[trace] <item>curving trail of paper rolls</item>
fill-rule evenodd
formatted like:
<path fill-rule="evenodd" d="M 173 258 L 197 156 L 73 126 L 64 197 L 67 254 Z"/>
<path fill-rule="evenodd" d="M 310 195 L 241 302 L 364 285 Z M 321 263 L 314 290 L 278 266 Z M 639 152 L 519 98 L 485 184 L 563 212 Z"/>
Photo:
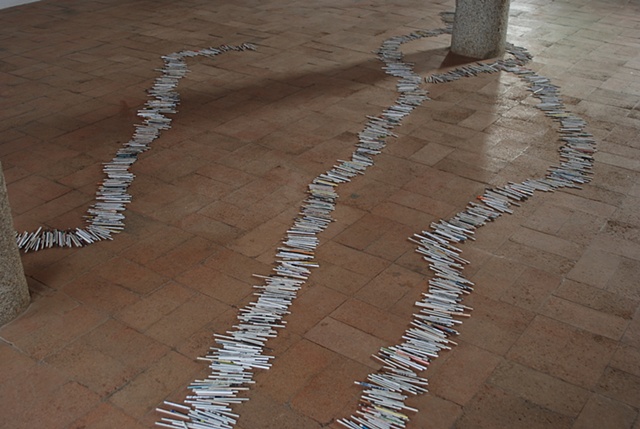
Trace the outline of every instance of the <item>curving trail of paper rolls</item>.
<path fill-rule="evenodd" d="M 175 113 L 179 102 L 179 94 L 176 90 L 179 82 L 189 71 L 185 59 L 200 56 L 212 58 L 225 52 L 236 51 L 255 50 L 255 46 L 246 43 L 238 46 L 223 45 L 217 48 L 207 48 L 196 51 L 190 50 L 181 51 L 163 56 L 164 66 L 161 70 L 161 76 L 156 79 L 153 86 L 148 92 L 151 97 L 136 115 L 144 120 L 140 124 L 136 124 L 133 136 L 116 154 L 110 161 L 103 164 L 105 176 L 96 193 L 96 201 L 87 211 L 85 218 L 87 226 L 64 229 L 54 229 L 40 228 L 32 232 L 16 233 L 16 239 L 19 249 L 25 252 L 34 251 L 57 247 L 62 248 L 81 247 L 105 240 L 112 240 L 114 235 L 124 230 L 125 209 L 131 198 L 128 189 L 136 176 L 129 170 L 137 160 L 139 154 L 148 150 L 152 142 L 158 138 L 163 130 L 169 129 L 172 119 L 165 115 Z"/>
<path fill-rule="evenodd" d="M 429 229 L 415 234 L 410 240 L 418 245 L 417 251 L 429 265 L 433 274 L 423 298 L 415 304 L 419 309 L 399 344 L 382 348 L 373 357 L 383 365 L 382 369 L 369 375 L 366 381 L 356 381 L 363 389 L 357 413 L 347 418 L 337 420 L 343 426 L 353 429 L 387 429 L 404 428 L 410 419 L 406 411 L 418 411 L 404 404 L 408 396 L 426 393 L 428 381 L 419 375 L 441 351 L 449 349 L 456 344 L 451 338 L 458 335 L 456 328 L 472 309 L 462 303 L 464 296 L 473 290 L 473 283 L 464 277 L 463 270 L 468 261 L 462 258 L 458 244 L 473 238 L 475 230 L 505 213 L 512 213 L 512 206 L 518 206 L 537 191 L 552 191 L 565 187 L 577 188 L 590 181 L 595 143 L 593 136 L 586 131 L 585 121 L 565 111 L 558 89 L 548 80 L 523 66 L 532 57 L 523 49 L 511 45 L 506 49 L 514 58 L 461 67 L 442 74 L 428 76 L 427 83 L 444 83 L 484 73 L 503 71 L 516 74 L 526 83 L 533 96 L 542 100 L 536 107 L 560 124 L 560 140 L 564 143 L 560 148 L 560 165 L 550 168 L 544 177 L 488 189 L 475 201 L 469 203 L 464 211 L 458 213 L 450 219 L 432 223 Z M 397 58 L 393 51 L 389 58 Z M 385 42 L 381 51 L 385 52 Z"/>
<path fill-rule="evenodd" d="M 473 283 L 464 277 L 463 268 L 467 263 L 456 246 L 473 237 L 476 229 L 512 210 L 538 191 L 552 191 L 565 187 L 576 187 L 589 182 L 595 143 L 583 120 L 565 111 L 557 88 L 548 80 L 523 66 L 532 58 L 524 49 L 509 45 L 507 50 L 511 58 L 457 68 L 446 73 L 428 76 L 427 83 L 444 83 L 484 73 L 505 72 L 514 73 L 526 83 L 533 95 L 541 100 L 537 107 L 560 124 L 560 164 L 550 168 L 544 177 L 488 189 L 462 211 L 450 219 L 431 224 L 429 229 L 413 235 L 410 240 L 418 245 L 417 251 L 428 263 L 433 274 L 422 300 L 415 304 L 419 309 L 399 344 L 381 348 L 373 357 L 383 365 L 379 371 L 370 374 L 365 381 L 356 381 L 363 389 L 356 414 L 336 421 L 350 429 L 403 429 L 409 421 L 408 411 L 419 411 L 404 404 L 408 396 L 427 392 L 428 381 L 419 375 L 440 352 L 456 344 L 451 338 L 458 334 L 456 327 L 471 309 L 462 303 L 463 296 L 473 291 Z M 421 88 L 422 78 L 413 72 L 412 65 L 402 62 L 401 45 L 414 40 L 450 33 L 450 27 L 393 37 L 384 41 L 377 54 L 386 73 L 397 78 L 398 97 L 394 104 L 377 116 L 368 119 L 350 160 L 341 160 L 331 169 L 317 176 L 308 187 L 309 196 L 278 250 L 273 275 L 260 277 L 264 284 L 256 286 L 258 299 L 239 311 L 237 324 L 223 335 L 215 334 L 217 346 L 201 359 L 209 362 L 211 373 L 207 379 L 195 380 L 189 387 L 192 393 L 182 404 L 168 402 L 156 410 L 163 415 L 156 425 L 171 428 L 233 428 L 239 415 L 233 412 L 233 406 L 249 399 L 241 396 L 253 382 L 253 369 L 269 369 L 272 357 L 264 354 L 265 343 L 286 325 L 285 317 L 298 291 L 310 275 L 310 269 L 318 266 L 313 260 L 315 250 L 319 243 L 317 235 L 329 225 L 338 196 L 337 187 L 364 172 L 373 164 L 375 155 L 383 149 L 394 128 L 417 107 L 429 99 L 427 91 Z"/>
<path fill-rule="evenodd" d="M 537 107 L 559 124 L 560 145 L 560 164 L 549 168 L 545 176 L 489 189 L 450 219 L 432 223 L 428 229 L 415 234 L 409 240 L 417 244 L 417 252 L 428 262 L 433 275 L 421 300 L 415 304 L 419 308 L 399 344 L 381 348 L 374 357 L 383 367 L 362 381 L 356 381 L 363 389 L 356 414 L 336 421 L 350 429 L 403 429 L 409 421 L 408 412 L 418 411 L 404 404 L 408 396 L 427 392 L 428 381 L 419 375 L 440 352 L 455 345 L 456 328 L 472 309 L 463 304 L 463 296 L 473 291 L 473 283 L 464 277 L 463 270 L 468 261 L 462 258 L 458 245 L 474 237 L 474 230 L 513 210 L 537 191 L 549 192 L 566 187 L 577 187 L 589 181 L 596 141 L 586 130 L 586 122 L 565 110 L 557 86 L 523 66 L 532 58 L 525 49 L 508 45 L 509 58 L 456 68 L 448 72 L 429 76 L 425 82 L 436 84 L 449 82 L 483 73 L 507 72 L 515 74 L 526 83 L 533 96 L 541 99 Z M 429 99 L 427 91 L 422 88 L 423 79 L 413 71 L 412 64 L 404 63 L 400 45 L 416 40 L 451 33 L 451 27 L 393 37 L 384 41 L 377 53 L 386 73 L 397 78 L 396 90 L 399 94 L 394 104 L 376 116 L 368 117 L 350 159 L 337 161 L 332 168 L 314 178 L 308 186 L 308 196 L 278 249 L 272 275 L 266 276 L 254 275 L 262 281 L 255 286 L 257 299 L 238 311 L 237 322 L 226 334 L 214 334 L 216 344 L 202 360 L 208 362 L 211 373 L 206 379 L 193 381 L 189 387 L 192 393 L 181 403 L 166 402 L 158 410 L 160 417 L 156 424 L 161 427 L 198 429 L 211 428 L 233 428 L 239 416 L 233 409 L 248 398 L 241 396 L 253 383 L 254 369 L 270 369 L 272 357 L 265 354 L 265 343 L 287 325 L 285 319 L 298 291 L 318 265 L 313 259 L 319 241 L 318 234 L 329 226 L 337 202 L 339 185 L 365 173 L 385 146 L 394 129 L 416 108 Z M 80 247 L 113 237 L 124 228 L 124 212 L 131 198 L 127 191 L 135 176 L 129 170 L 138 157 L 172 122 L 165 114 L 175 113 L 179 102 L 179 96 L 176 90 L 179 80 L 187 74 L 186 58 L 201 56 L 214 57 L 225 52 L 256 49 L 250 44 L 176 52 L 163 56 L 164 66 L 150 91 L 151 98 L 137 114 L 144 120 L 136 128 L 133 136 L 102 169 L 106 176 L 96 193 L 96 201 L 87 212 L 87 227 L 63 230 L 42 229 L 17 235 L 18 246 L 26 252 L 56 247 Z"/>

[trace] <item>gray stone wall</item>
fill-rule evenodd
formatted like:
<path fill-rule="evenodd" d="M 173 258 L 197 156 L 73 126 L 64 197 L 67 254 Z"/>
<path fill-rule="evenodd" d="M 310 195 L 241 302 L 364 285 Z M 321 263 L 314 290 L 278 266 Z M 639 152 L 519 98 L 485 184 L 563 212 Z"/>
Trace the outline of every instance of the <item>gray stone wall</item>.
<path fill-rule="evenodd" d="M 504 52 L 505 48 L 510 0 L 456 0 L 456 8 L 452 36 L 451 51 L 455 54 L 478 59 L 483 59 L 501 56 Z"/>
<path fill-rule="evenodd" d="M 14 318 L 24 310 L 30 303 L 30 297 L 28 288 L 15 238 L 15 231 L 12 220 L 11 212 L 7 196 L 7 191 L 1 163 L 0 166 L 0 326 L 3 325 Z"/>

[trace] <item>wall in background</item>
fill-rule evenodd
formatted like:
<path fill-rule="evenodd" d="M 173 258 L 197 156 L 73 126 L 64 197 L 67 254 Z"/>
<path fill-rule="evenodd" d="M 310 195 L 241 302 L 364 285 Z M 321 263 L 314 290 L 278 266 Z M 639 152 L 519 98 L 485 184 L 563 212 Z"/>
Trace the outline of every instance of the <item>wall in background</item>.
<path fill-rule="evenodd" d="M 33 2 L 37 1 L 39 0 L 0 0 L 0 9 L 8 8 L 10 7 Z"/>

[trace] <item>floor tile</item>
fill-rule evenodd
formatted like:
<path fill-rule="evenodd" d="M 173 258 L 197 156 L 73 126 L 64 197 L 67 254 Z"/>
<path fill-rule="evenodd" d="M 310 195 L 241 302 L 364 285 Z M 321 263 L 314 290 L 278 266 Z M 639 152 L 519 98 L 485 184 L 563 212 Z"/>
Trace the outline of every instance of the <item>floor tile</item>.
<path fill-rule="evenodd" d="M 88 273 L 79 277 L 67 284 L 61 289 L 66 294 L 81 303 L 89 307 L 107 314 L 112 314 L 124 307 L 132 304 L 139 300 L 137 294 L 121 286 L 114 284 L 113 281 L 104 279 L 92 273 Z"/>
<path fill-rule="evenodd" d="M 457 429 L 492 426 L 498 428 L 546 428 L 550 426 L 557 428 L 571 428 L 572 419 L 539 406 L 496 387 L 486 387 L 481 390 L 469 405 L 468 410 L 458 421 L 455 425 Z"/>
<path fill-rule="evenodd" d="M 511 347 L 525 330 L 534 317 L 534 313 L 526 309 L 488 298 L 479 294 L 471 296 L 465 301 L 465 305 L 469 306 L 474 309 L 471 313 L 472 323 L 463 323 L 459 330 L 461 339 L 481 348 L 503 356 Z"/>
<path fill-rule="evenodd" d="M 212 269 L 205 266 L 199 266 L 191 269 L 177 277 L 177 282 L 189 288 L 228 304 L 238 304 L 241 300 L 252 292 L 251 285 L 244 283 L 218 271 Z"/>
<path fill-rule="evenodd" d="M 540 312 L 547 316 L 599 335 L 616 340 L 620 340 L 629 322 L 624 319 L 600 312 L 560 298 L 550 297 Z"/>
<path fill-rule="evenodd" d="M 596 394 L 593 394 L 577 419 L 573 427 L 575 429 L 597 428 L 607 426 L 622 428 L 632 428 L 633 423 L 638 414 L 637 410 L 624 404 Z"/>
<path fill-rule="evenodd" d="M 436 395 L 462 406 L 466 405 L 473 397 L 501 361 L 500 356 L 461 341 L 454 349 L 448 352 L 442 352 L 449 355 L 444 363 L 438 367 L 437 373 L 432 374 L 429 378 L 430 382 L 430 391 Z"/>
<path fill-rule="evenodd" d="M 2 338 L 9 342 L 33 358 L 39 360 L 59 349 L 103 323 L 105 319 L 105 315 L 79 305 L 76 301 L 60 293 L 42 298 L 27 309 L 20 317 L 20 323 L 9 324 L 3 327 L 1 331 Z"/>
<path fill-rule="evenodd" d="M 293 409 L 288 405 L 276 401 L 265 394 L 252 392 L 250 401 L 246 403 L 247 412 L 242 415 L 238 422 L 238 427 L 250 428 L 253 427 L 262 427 L 266 429 L 274 429 L 286 427 L 302 427 L 312 429 L 320 428 L 323 426 L 316 421 Z"/>
<path fill-rule="evenodd" d="M 602 375 L 595 390 L 602 395 L 629 405 L 637 409 L 640 405 L 639 395 L 640 389 L 640 377 L 615 368 L 607 367 Z"/>
<path fill-rule="evenodd" d="M 159 342 L 155 341 L 116 321 L 108 321 L 66 347 L 46 358 L 47 363 L 64 373 L 70 378 L 89 388 L 101 396 L 105 396 L 112 393 L 123 386 L 134 376 L 145 368 L 148 360 L 156 360 L 168 352 L 168 348 Z"/>
<path fill-rule="evenodd" d="M 11 380 L 11 379 L 27 372 L 36 365 L 36 361 L 17 350 L 9 344 L 0 341 L 0 355 L 2 358 L 3 365 L 1 369 L 1 373 L 3 380 Z"/>
<path fill-rule="evenodd" d="M 597 311 L 627 320 L 630 320 L 639 304 L 638 301 L 630 300 L 620 295 L 596 287 L 566 279 L 564 279 L 560 287 L 553 292 L 554 295 L 569 301 L 574 302 Z"/>
<path fill-rule="evenodd" d="M 107 264 L 102 265 L 93 270 L 94 273 L 101 276 L 106 280 L 121 286 L 135 293 L 142 294 L 148 293 L 160 287 L 166 282 L 166 278 L 138 264 L 132 262 L 122 257 L 116 257 Z"/>
<path fill-rule="evenodd" d="M 351 326 L 328 317 L 318 323 L 315 327 L 305 334 L 304 338 L 315 343 L 323 346 L 346 357 L 371 368 L 378 368 L 378 364 L 370 356 L 376 353 L 381 346 L 385 345 L 383 341 L 376 337 Z"/>
<path fill-rule="evenodd" d="M 510 361 L 504 361 L 498 366 L 489 379 L 488 383 L 506 391 L 516 394 L 523 399 L 555 412 L 575 418 L 583 409 L 590 395 L 589 391 L 546 374 Z"/>
<path fill-rule="evenodd" d="M 138 300 L 128 305 L 121 307 L 115 316 L 118 319 L 137 330 L 144 331 L 152 324 L 156 322 L 177 307 L 193 296 L 193 292 L 182 286 L 173 282 L 169 282 L 143 299 Z"/>
<path fill-rule="evenodd" d="M 592 388 L 600 377 L 615 350 L 615 342 L 607 338 L 578 329 L 542 316 L 537 316 L 506 356 L 511 360 L 584 388 Z"/>
<path fill-rule="evenodd" d="M 14 384 L 12 389 L 4 390 L 1 395 L 2 415 L 13 422 L 15 428 L 27 428 L 40 425 L 45 425 L 50 428 L 65 428 L 70 423 L 87 413 L 98 400 L 98 396 L 82 385 L 66 379 L 55 370 L 47 365 L 36 365 L 22 375 L 30 382 Z"/>
<path fill-rule="evenodd" d="M 315 2 L 313 7 L 297 2 L 228 3 L 194 0 L 188 5 L 160 0 L 151 6 L 147 2 L 58 4 L 37 2 L 0 10 L 0 36 L 4 41 L 0 62 L 5 85 L 0 106 L 0 152 L 16 229 L 78 228 L 104 174 L 100 169 L 132 135 L 164 55 L 175 51 L 251 41 L 257 50 L 187 60 L 190 71 L 177 87 L 181 101 L 170 125 L 130 169 L 134 175 L 124 231 L 112 240 L 79 249 L 55 249 L 22 256 L 33 304 L 24 314 L 0 329 L 0 357 L 8 362 L 0 373 L 19 383 L 0 386 L 0 414 L 17 427 L 59 428 L 150 427 L 160 418 L 154 410 L 164 400 L 183 401 L 190 380 L 207 376 L 209 369 L 196 359 L 215 345 L 213 334 L 233 329 L 239 309 L 255 298 L 253 286 L 272 271 L 276 248 L 301 207 L 309 181 L 354 151 L 367 117 L 377 115 L 397 100 L 396 79 L 386 74 L 375 53 L 383 39 L 421 29 L 442 27 L 440 12 L 453 10 L 454 1 L 396 4 Z M 640 296 L 637 289 L 640 255 L 640 148 L 638 6 L 632 2 L 527 1 L 511 3 L 508 40 L 532 52 L 531 68 L 558 86 L 567 110 L 584 118 L 597 143 L 592 180 L 581 188 L 536 193 L 513 212 L 475 231 L 474 240 L 460 246 L 475 290 L 463 303 L 474 308 L 459 329 L 458 345 L 434 360 L 426 372 L 432 393 L 408 399 L 420 412 L 412 415 L 407 428 L 575 428 L 615 426 L 638 429 L 638 351 L 640 347 Z M 271 371 L 258 371 L 247 403 L 234 408 L 241 415 L 237 428 L 338 428 L 337 419 L 354 413 L 361 389 L 352 383 L 379 367 L 369 354 L 399 340 L 432 273 L 408 238 L 438 219 L 450 219 L 487 188 L 543 175 L 558 162 L 558 124 L 534 107 L 539 103 L 519 77 L 504 72 L 439 84 L 421 84 L 431 96 L 398 126 L 366 174 L 339 186 L 334 221 L 321 235 L 315 258 L 318 263 L 285 317 L 287 327 L 267 343 L 266 353 L 275 357 Z M 454 66 L 448 34 L 404 43 L 401 49 L 421 79 Z"/>
<path fill-rule="evenodd" d="M 198 368 L 198 364 L 175 352 L 171 351 L 157 361 L 156 365 L 135 377 L 125 386 L 110 397 L 109 402 L 122 410 L 128 415 L 135 418 L 140 418 L 160 404 L 166 393 L 163 392 L 176 390 L 184 386 L 191 381 L 191 377 Z"/>
<path fill-rule="evenodd" d="M 407 320 L 403 317 L 388 313 L 375 306 L 356 299 L 348 299 L 331 314 L 331 318 L 351 326 L 388 342 L 388 344 L 396 344 L 401 340 L 401 336 L 406 329 L 407 324 Z"/>
<path fill-rule="evenodd" d="M 335 418 L 333 410 L 343 407 L 347 404 L 356 404 L 361 391 L 353 382 L 357 380 L 363 380 L 371 369 L 367 366 L 342 356 L 332 362 L 315 376 L 309 382 L 295 397 L 291 402 L 292 407 L 319 422 L 325 425 Z"/>
<path fill-rule="evenodd" d="M 202 294 L 196 294 L 162 318 L 151 325 L 145 332 L 148 336 L 173 347 L 200 329 L 217 316 L 227 311 L 229 306 L 219 301 Z"/>
<path fill-rule="evenodd" d="M 107 429 L 115 427 L 125 427 L 133 429 L 142 429 L 144 426 L 115 407 L 107 403 L 102 403 L 84 416 L 72 423 L 69 427 L 71 429 Z"/>
<path fill-rule="evenodd" d="M 462 407 L 455 403 L 444 399 L 431 393 L 415 399 L 412 398 L 407 401 L 408 405 L 417 407 L 420 411 L 414 415 L 411 416 L 408 427 L 429 429 L 446 428 L 452 427 L 460 416 L 462 412 Z"/>
<path fill-rule="evenodd" d="M 321 282 L 314 282 L 302 290 L 299 296 L 294 302 L 291 308 L 291 314 L 286 317 L 287 327 L 297 334 L 303 335 L 313 328 L 330 313 L 342 304 L 348 297 L 343 293 L 337 291 L 328 284 L 324 284 Z"/>
<path fill-rule="evenodd" d="M 371 277 L 378 274 L 388 267 L 389 262 L 373 256 L 364 254 L 348 247 L 334 242 L 329 242 L 319 247 L 317 253 L 319 259 L 327 261 L 360 275 Z"/>
<path fill-rule="evenodd" d="M 314 377 L 338 359 L 338 355 L 328 349 L 307 340 L 303 340 L 298 342 L 283 354 L 269 371 L 259 374 L 258 385 L 273 398 L 280 402 L 289 402 L 296 398 L 301 390 L 307 388 Z"/>
<path fill-rule="evenodd" d="M 426 285 L 426 281 L 423 276 L 412 272 L 395 264 L 388 267 L 372 280 L 360 289 L 355 296 L 361 300 L 382 309 L 388 309 L 405 296 L 413 291 L 421 291 L 425 289 Z M 414 296 L 415 300 L 419 297 Z"/>

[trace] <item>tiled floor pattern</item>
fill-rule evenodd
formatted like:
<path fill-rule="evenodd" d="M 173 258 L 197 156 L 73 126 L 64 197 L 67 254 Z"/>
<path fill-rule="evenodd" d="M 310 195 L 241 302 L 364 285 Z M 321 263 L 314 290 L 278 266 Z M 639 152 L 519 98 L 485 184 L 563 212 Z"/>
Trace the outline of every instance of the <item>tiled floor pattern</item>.
<path fill-rule="evenodd" d="M 193 72 L 179 84 L 183 102 L 172 126 L 135 165 L 127 230 L 113 241 L 77 250 L 50 250 L 23 257 L 34 301 L 22 317 L 0 329 L 0 413 L 7 428 L 149 428 L 158 417 L 152 410 L 164 400 L 182 400 L 188 382 L 207 373 L 205 365 L 195 361 L 212 343 L 211 334 L 229 329 L 238 308 L 252 299 L 252 273 L 269 273 L 276 246 L 300 205 L 306 183 L 351 151 L 367 114 L 376 114 L 395 99 L 395 81 L 384 74 L 372 53 L 386 37 L 440 25 L 438 12 L 451 9 L 454 2 L 269 2 L 40 2 L 0 11 L 1 65 L 4 98 L 0 101 L 0 155 L 18 230 L 79 225 L 101 178 L 100 167 L 128 137 L 163 54 L 187 48 L 252 41 L 259 50 L 189 63 Z M 437 359 L 429 370 L 430 393 L 409 402 L 418 409 L 410 428 L 640 428 L 640 216 L 640 115 L 640 9 L 631 1 L 512 1 L 509 40 L 529 49 L 535 57 L 531 67 L 560 85 L 567 107 L 588 121 L 599 142 L 594 181 L 583 189 L 537 195 L 514 213 L 478 231 L 476 242 L 463 245 L 470 278 L 479 286 L 467 302 L 476 309 L 462 327 L 458 347 Z M 239 408 L 241 429 L 338 427 L 331 420 L 353 413 L 360 389 L 352 384 L 378 366 L 369 357 L 379 346 L 397 341 L 414 312 L 413 303 L 423 291 L 428 270 L 406 238 L 437 219 L 453 215 L 485 187 L 542 175 L 556 160 L 556 134 L 515 76 L 493 75 L 428 87 L 434 99 L 416 110 L 366 175 L 342 188 L 335 223 L 322 235 L 317 257 L 321 264 L 293 306 L 287 327 L 269 346 L 276 357 L 273 369 L 257 374 L 250 401 Z M 448 39 L 442 37 L 407 44 L 405 57 L 424 75 L 446 62 Z"/>

